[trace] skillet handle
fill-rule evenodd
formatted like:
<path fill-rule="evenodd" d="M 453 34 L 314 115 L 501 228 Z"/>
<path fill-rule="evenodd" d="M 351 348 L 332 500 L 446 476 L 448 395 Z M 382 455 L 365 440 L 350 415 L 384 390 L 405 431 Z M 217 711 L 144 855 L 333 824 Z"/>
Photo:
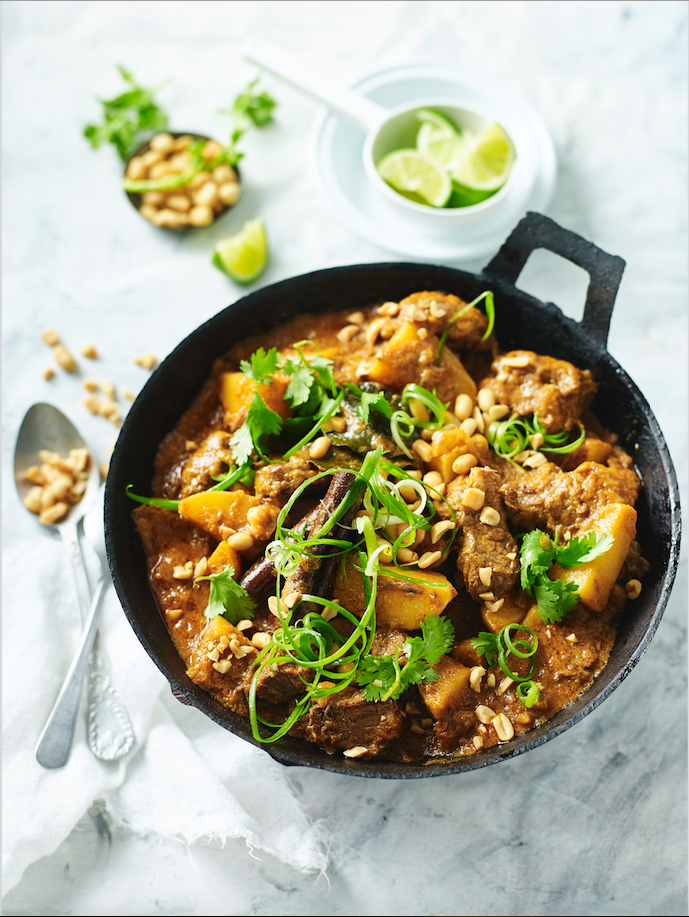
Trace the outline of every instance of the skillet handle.
<path fill-rule="evenodd" d="M 563 228 L 546 216 L 530 211 L 518 224 L 495 256 L 484 269 L 483 273 L 515 284 L 531 252 L 540 247 L 559 255 L 585 270 L 590 278 L 583 314 L 580 324 L 587 336 L 600 346 L 606 347 L 612 312 L 617 292 L 625 266 L 625 261 L 618 256 L 610 255 L 571 231 Z"/>

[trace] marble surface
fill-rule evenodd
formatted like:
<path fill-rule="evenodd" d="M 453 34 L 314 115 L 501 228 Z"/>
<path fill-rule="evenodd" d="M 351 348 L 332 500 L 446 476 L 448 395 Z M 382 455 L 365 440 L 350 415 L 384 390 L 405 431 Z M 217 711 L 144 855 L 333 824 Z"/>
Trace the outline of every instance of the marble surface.
<path fill-rule="evenodd" d="M 533 104 L 553 134 L 559 162 L 558 184 L 547 215 L 628 262 L 611 325 L 609 349 L 644 392 L 666 436 L 687 505 L 686 320 L 686 4 L 674 2 L 303 2 L 40 2 L 3 4 L 3 532 L 5 543 L 33 548 L 34 531 L 17 502 L 11 476 L 13 443 L 24 411 L 35 400 L 50 400 L 71 415 L 103 462 L 117 431 L 80 407 L 81 381 L 61 374 L 47 384 L 40 376 L 51 357 L 37 333 L 55 325 L 74 349 L 92 340 L 103 353 L 95 374 L 137 391 L 147 376 L 130 358 L 148 350 L 162 358 L 192 329 L 243 294 L 208 263 L 214 242 L 258 214 L 266 221 L 273 257 L 262 283 L 338 264 L 396 260 L 387 251 L 356 238 L 322 204 L 305 166 L 309 128 L 318 106 L 275 80 L 265 81 L 280 103 L 276 125 L 246 139 L 243 201 L 218 225 L 184 238 L 159 233 L 135 215 L 118 186 L 120 166 L 112 150 L 91 152 L 80 131 L 100 114 L 94 98 L 120 91 L 114 64 L 124 63 L 147 85 L 174 76 L 160 98 L 178 126 L 221 136 L 226 124 L 217 113 L 255 73 L 237 54 L 242 38 L 258 33 L 344 85 L 382 66 L 419 60 L 490 72 Z M 258 860 L 241 840 L 186 844 L 114 826 L 109 813 L 95 801 L 57 851 L 32 863 L 4 899 L 5 914 L 511 914 L 672 915 L 686 913 L 686 551 L 673 594 L 649 653 L 612 696 L 575 728 L 527 755 L 459 777 L 406 782 L 363 780 L 296 769 L 288 771 L 295 796 L 330 841 L 326 875 L 305 875 L 267 855 Z M 551 255 L 536 252 L 518 285 L 579 318 L 586 285 L 582 271 Z"/>

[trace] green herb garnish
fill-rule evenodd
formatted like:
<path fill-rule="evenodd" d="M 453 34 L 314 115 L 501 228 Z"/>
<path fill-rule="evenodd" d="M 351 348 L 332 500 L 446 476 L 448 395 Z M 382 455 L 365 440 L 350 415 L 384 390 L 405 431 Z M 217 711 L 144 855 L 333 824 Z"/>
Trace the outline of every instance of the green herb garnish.
<path fill-rule="evenodd" d="M 212 478 L 218 482 L 205 491 L 222 491 L 227 489 L 237 482 L 250 486 L 253 472 L 250 463 L 246 462 L 237 468 L 231 468 L 223 475 L 218 478 Z M 160 498 L 146 497 L 135 494 L 131 491 L 131 484 L 126 487 L 126 493 L 129 498 L 144 505 L 150 505 L 169 510 L 178 511 L 180 501 Z"/>
<path fill-rule="evenodd" d="M 115 145 L 122 160 L 126 160 L 130 154 L 138 146 L 138 139 L 142 132 L 156 132 L 166 128 L 168 121 L 167 115 L 154 101 L 154 94 L 169 81 L 152 89 L 145 89 L 137 84 L 132 73 L 118 64 L 118 69 L 122 77 L 129 85 L 128 90 L 111 100 L 102 100 L 104 120 L 103 125 L 88 125 L 84 131 L 84 135 L 95 149 L 108 142 Z"/>
<path fill-rule="evenodd" d="M 478 656 L 484 656 L 489 667 L 493 666 L 497 660 L 499 666 L 505 675 L 520 685 L 525 684 L 532 686 L 528 695 L 531 702 L 526 706 L 531 706 L 538 697 L 539 688 L 532 680 L 536 667 L 536 662 L 534 658 L 538 645 L 538 637 L 529 627 L 513 622 L 506 625 L 496 634 L 489 632 L 480 632 L 477 637 L 472 638 L 470 642 Z M 520 658 L 533 658 L 527 675 L 521 676 L 515 673 L 510 669 L 507 660 L 510 655 Z M 512 635 L 523 631 L 528 637 L 514 639 Z M 520 700 L 525 701 L 517 690 Z"/>
<path fill-rule="evenodd" d="M 580 434 L 574 441 L 567 443 L 570 433 L 566 430 L 551 434 L 539 421 L 537 415 L 515 416 L 504 421 L 496 421 L 490 424 L 486 433 L 488 443 L 496 454 L 509 461 L 517 467 L 522 468 L 513 459 L 525 450 L 532 448 L 532 437 L 540 435 L 542 442 L 537 451 L 555 454 L 565 454 L 573 452 L 585 441 L 585 431 L 583 425 L 579 424 Z"/>
<path fill-rule="evenodd" d="M 578 602 L 578 588 L 575 583 L 549 579 L 548 572 L 555 562 L 568 569 L 588 562 L 607 553 L 615 540 L 612 535 L 592 532 L 571 539 L 567 544 L 560 546 L 557 537 L 553 539 L 546 533 L 537 529 L 523 536 L 520 547 L 521 577 L 521 586 L 524 591 L 536 597 L 539 613 L 544 623 L 558 623 Z"/>
<path fill-rule="evenodd" d="M 210 581 L 210 595 L 208 604 L 205 610 L 205 617 L 210 618 L 221 615 L 234 625 L 244 619 L 253 619 L 256 608 L 256 604 L 246 591 L 234 578 L 234 567 L 230 564 L 220 573 L 195 578 L 195 585 L 202 581 Z"/>
<path fill-rule="evenodd" d="M 201 171 L 210 171 L 225 162 L 234 168 L 244 154 L 237 150 L 236 143 L 244 135 L 251 125 L 262 127 L 272 121 L 272 109 L 278 104 L 265 92 L 256 94 L 251 91 L 257 82 L 258 77 L 248 85 L 246 90 L 238 95 L 231 109 L 222 111 L 231 115 L 233 126 L 229 143 L 218 156 L 209 161 L 202 155 L 206 140 L 195 141 L 189 148 L 189 164 L 182 172 L 157 179 L 136 180 L 125 178 L 124 187 L 127 192 L 138 193 L 155 190 L 169 190 L 186 185 Z"/>
<path fill-rule="evenodd" d="M 454 630 L 450 621 L 442 616 L 428 615 L 421 623 L 422 636 L 413 637 L 405 642 L 403 652 L 407 662 L 402 666 L 403 659 L 391 656 L 379 657 L 368 655 L 360 663 L 357 675 L 357 683 L 364 687 L 364 698 L 369 701 L 385 701 L 398 698 L 410 685 L 418 684 L 422 681 L 429 683 L 435 682 L 440 676 L 430 667 L 450 650 L 454 641 Z"/>
<path fill-rule="evenodd" d="M 481 301 L 485 299 L 485 307 L 488 324 L 485 332 L 481 339 L 483 341 L 487 340 L 493 330 L 495 319 L 495 315 L 494 296 L 492 291 L 485 291 L 454 315 L 447 325 L 440 341 L 436 365 L 440 366 L 442 354 L 450 329 L 454 322 L 464 315 L 472 308 L 478 305 Z"/>
<path fill-rule="evenodd" d="M 426 421 L 416 418 L 412 414 L 400 409 L 393 412 L 390 419 L 390 427 L 392 436 L 399 450 L 412 459 L 412 453 L 408 446 L 404 443 L 404 439 L 408 439 L 414 436 L 417 429 L 430 429 L 437 430 L 445 424 L 445 413 L 450 405 L 441 402 L 435 394 L 416 384 L 407 384 L 403 390 L 401 397 L 401 402 L 405 407 L 409 407 L 409 402 L 413 399 L 421 403 L 427 411 L 430 419 Z"/>
<path fill-rule="evenodd" d="M 237 96 L 231 108 L 219 111 L 223 114 L 228 114 L 232 122 L 232 131 L 228 149 L 232 155 L 234 165 L 244 155 L 236 150 L 236 144 L 252 125 L 260 129 L 273 121 L 273 110 L 278 103 L 265 91 L 258 93 L 253 91 L 259 80 L 258 76 L 249 83 L 245 90 Z"/>

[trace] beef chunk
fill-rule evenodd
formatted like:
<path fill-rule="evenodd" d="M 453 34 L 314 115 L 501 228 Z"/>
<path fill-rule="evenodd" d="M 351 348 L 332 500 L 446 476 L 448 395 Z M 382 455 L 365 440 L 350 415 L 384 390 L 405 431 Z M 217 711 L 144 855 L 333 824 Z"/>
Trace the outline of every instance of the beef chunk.
<path fill-rule="evenodd" d="M 467 590 L 475 602 L 479 602 L 481 594 L 492 592 L 496 599 L 505 596 L 515 583 L 519 574 L 518 548 L 507 526 L 505 511 L 500 494 L 501 478 L 497 472 L 489 468 L 475 466 L 468 475 L 455 478 L 448 487 L 447 500 L 455 511 L 462 530 L 461 544 L 457 560 L 457 565 L 463 576 Z M 485 495 L 483 507 L 477 511 L 463 505 L 464 498 L 470 488 L 482 491 Z M 485 508 L 493 509 L 499 518 L 494 525 L 480 519 Z M 488 586 L 481 580 L 479 572 L 482 568 L 491 568 L 491 578 Z"/>
<path fill-rule="evenodd" d="M 258 699 L 276 704 L 290 700 L 304 693 L 305 689 L 305 682 L 311 681 L 313 677 L 313 671 L 307 667 L 297 666 L 293 662 L 272 666 L 266 665 L 259 672 L 257 676 L 256 695 Z M 248 695 L 254 673 L 250 669 L 246 674 L 244 685 L 244 692 Z"/>
<path fill-rule="evenodd" d="M 242 633 L 222 616 L 217 616 L 208 620 L 203 630 L 198 635 L 193 645 L 187 672 L 192 681 L 214 694 L 223 703 L 235 712 L 243 716 L 248 716 L 248 707 L 242 687 L 242 680 L 251 670 L 251 666 L 256 656 L 256 651 Z M 236 656 L 233 648 L 238 648 Z"/>
<path fill-rule="evenodd" d="M 535 528 L 542 528 L 552 533 L 569 531 L 573 536 L 586 527 L 585 522 L 611 503 L 622 503 L 633 506 L 637 498 L 640 482 L 629 460 L 628 464 L 620 462 L 613 468 L 587 461 L 572 471 L 565 472 L 551 462 L 502 484 L 501 493 L 510 521 L 520 529 L 529 531 Z"/>
<path fill-rule="evenodd" d="M 515 350 L 493 360 L 492 368 L 495 375 L 484 380 L 480 387 L 490 388 L 495 394 L 497 403 L 508 405 L 512 411 L 520 415 L 536 414 L 539 420 L 551 433 L 572 429 L 584 409 L 588 407 L 597 389 L 589 371 L 580 370 L 568 362 L 522 350 Z M 511 364 L 524 362 L 523 366 Z"/>
<path fill-rule="evenodd" d="M 360 746 L 367 748 L 368 754 L 375 757 L 400 735 L 402 727 L 402 716 L 395 701 L 371 702 L 365 700 L 361 691 L 350 688 L 314 702 L 306 715 L 305 737 L 329 751 Z"/>
<path fill-rule="evenodd" d="M 456 314 L 468 305 L 467 303 L 455 295 L 429 291 L 423 291 L 412 294 L 401 301 L 399 317 L 405 320 L 423 324 L 429 332 L 441 336 Z M 481 311 L 475 307 L 453 322 L 448 333 L 448 340 L 453 349 L 471 349 L 482 345 L 481 339 L 487 328 L 487 319 Z"/>
<path fill-rule="evenodd" d="M 457 739 L 466 734 L 476 723 L 474 709 L 476 702 L 476 693 L 471 689 L 469 680 L 471 669 L 449 656 L 444 656 L 432 667 L 440 677 L 433 683 L 422 682 L 419 686 L 419 691 L 429 711 L 436 720 L 434 731 L 438 737 L 440 747 L 444 751 L 450 751 L 457 747 Z"/>
<path fill-rule="evenodd" d="M 214 483 L 210 476 L 223 474 L 233 462 L 233 458 L 229 446 L 230 433 L 218 429 L 208 437 L 199 448 L 194 451 L 182 469 L 181 476 L 182 489 L 181 494 L 183 498 L 195 493 L 205 490 Z"/>
<path fill-rule="evenodd" d="M 294 458 L 283 464 L 271 464 L 257 470 L 254 483 L 255 494 L 264 499 L 283 505 L 300 485 L 318 472 L 309 462 Z"/>

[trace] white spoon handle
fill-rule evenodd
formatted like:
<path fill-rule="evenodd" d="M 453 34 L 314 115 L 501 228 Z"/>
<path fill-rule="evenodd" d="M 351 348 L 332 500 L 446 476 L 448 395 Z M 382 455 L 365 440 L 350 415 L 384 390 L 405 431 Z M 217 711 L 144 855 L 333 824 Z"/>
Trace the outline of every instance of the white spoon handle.
<path fill-rule="evenodd" d="M 365 130 L 377 129 L 389 113 L 385 108 L 356 93 L 333 84 L 325 78 L 302 67 L 299 62 L 286 55 L 278 48 L 255 38 L 245 40 L 241 50 L 243 56 L 251 62 L 261 67 L 315 99 L 324 103 L 347 119 L 356 123 Z"/>

